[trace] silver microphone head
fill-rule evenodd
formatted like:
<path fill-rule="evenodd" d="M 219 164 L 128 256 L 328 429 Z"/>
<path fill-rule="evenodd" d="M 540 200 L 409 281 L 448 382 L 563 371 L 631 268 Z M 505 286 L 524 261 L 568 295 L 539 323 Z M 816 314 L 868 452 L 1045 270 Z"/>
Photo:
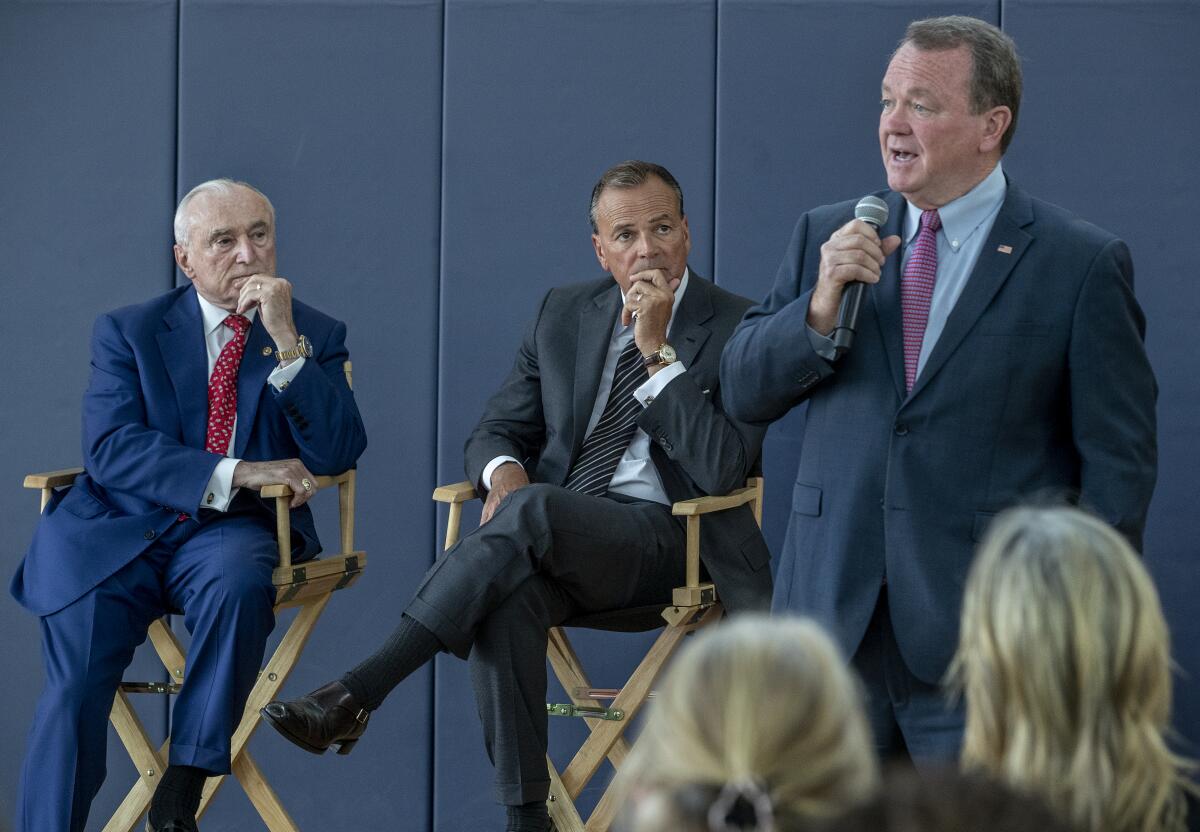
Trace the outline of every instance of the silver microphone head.
<path fill-rule="evenodd" d="M 871 225 L 877 230 L 887 222 L 889 215 L 889 209 L 884 200 L 874 195 L 868 195 L 859 200 L 855 207 L 855 218 L 866 222 Z"/>

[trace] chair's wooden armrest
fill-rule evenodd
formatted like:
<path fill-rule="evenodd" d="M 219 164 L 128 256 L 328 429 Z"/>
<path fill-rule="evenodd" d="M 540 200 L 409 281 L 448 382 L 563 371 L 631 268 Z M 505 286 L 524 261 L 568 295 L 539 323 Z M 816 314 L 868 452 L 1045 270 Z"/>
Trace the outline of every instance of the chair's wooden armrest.
<path fill-rule="evenodd" d="M 677 502 L 672 505 L 672 514 L 679 516 L 687 516 L 700 515 L 726 510 L 752 502 L 758 495 L 758 489 L 748 486 L 736 490 L 725 495 L 715 496 L 705 496 Z"/>
<path fill-rule="evenodd" d="M 467 480 L 453 484 L 436 487 L 431 497 L 436 501 L 453 504 L 465 502 L 474 499 L 478 496 L 473 484 Z"/>
<path fill-rule="evenodd" d="M 318 490 L 340 484 L 347 481 L 350 477 L 351 472 L 347 471 L 335 476 L 316 476 L 313 483 Z M 272 484 L 261 487 L 260 494 L 263 498 L 287 497 L 293 494 L 292 488 L 285 484 Z"/>
<path fill-rule="evenodd" d="M 24 487 L 28 489 L 34 489 L 55 488 L 72 484 L 78 475 L 83 473 L 84 469 L 79 467 L 36 473 L 27 475 L 24 480 Z"/>

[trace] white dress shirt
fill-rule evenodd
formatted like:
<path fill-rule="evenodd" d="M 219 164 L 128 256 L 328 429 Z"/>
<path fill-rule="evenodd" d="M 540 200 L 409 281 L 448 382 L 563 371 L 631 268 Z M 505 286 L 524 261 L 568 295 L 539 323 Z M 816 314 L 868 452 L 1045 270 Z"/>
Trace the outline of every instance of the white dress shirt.
<path fill-rule="evenodd" d="M 208 376 L 211 377 L 215 364 L 223 348 L 234 336 L 234 330 L 223 325 L 230 312 L 217 306 L 197 294 L 201 310 L 207 355 Z M 237 491 L 232 485 L 233 471 L 241 460 L 226 456 L 216 467 L 206 487 L 204 500 L 201 507 L 225 512 Z M 277 367 L 268 378 L 268 382 L 278 391 L 282 391 L 298 374 L 306 359 L 301 357 L 284 367 Z M 231 429 L 228 452 L 236 445 L 237 419 L 236 415 Z M 244 315 L 253 325 L 256 319 L 257 307 L 245 311 Z"/>
<path fill-rule="evenodd" d="M 628 448 L 619 462 L 607 490 L 628 496 L 669 505 L 669 500 L 650 455 L 650 436 L 638 427 Z M 611 389 L 619 356 L 634 337 L 634 325 L 624 326 L 619 313 L 615 321 L 595 401 L 585 434 L 585 441 L 601 418 Z M 655 373 L 644 383 L 634 390 L 632 394 L 644 408 L 649 406 L 670 381 L 687 371 L 682 361 L 676 361 Z M 686 267 L 682 279 L 674 294 L 671 317 L 668 327 L 668 337 L 677 310 L 686 290 L 689 279 L 689 271 Z M 488 463 L 481 477 L 484 487 L 491 489 L 491 475 L 498 466 L 506 462 L 521 462 L 510 456 L 499 456 Z M 615 285 L 613 291 L 621 291 Z"/>

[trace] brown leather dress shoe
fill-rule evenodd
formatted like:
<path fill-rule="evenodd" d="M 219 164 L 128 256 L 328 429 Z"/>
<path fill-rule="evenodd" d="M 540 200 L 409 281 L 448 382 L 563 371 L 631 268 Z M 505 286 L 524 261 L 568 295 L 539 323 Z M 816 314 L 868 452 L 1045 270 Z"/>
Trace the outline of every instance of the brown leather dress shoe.
<path fill-rule="evenodd" d="M 336 681 L 325 685 L 297 700 L 270 702 L 259 711 L 264 719 L 289 741 L 310 753 L 322 754 L 332 745 L 337 745 L 337 754 L 348 754 L 365 730 L 370 714 L 359 706 L 355 699 L 341 682 Z"/>

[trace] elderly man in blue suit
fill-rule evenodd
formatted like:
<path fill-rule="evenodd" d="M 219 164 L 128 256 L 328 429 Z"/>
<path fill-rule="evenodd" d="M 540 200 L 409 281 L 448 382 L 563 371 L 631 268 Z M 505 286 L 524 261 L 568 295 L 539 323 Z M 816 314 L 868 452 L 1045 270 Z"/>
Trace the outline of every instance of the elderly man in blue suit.
<path fill-rule="evenodd" d="M 957 640 L 962 585 L 975 545 L 993 514 L 1010 504 L 1055 493 L 1073 495 L 1139 545 L 1156 476 L 1155 381 L 1143 344 L 1144 317 L 1133 295 L 1130 253 L 1123 241 L 1051 204 L 1032 198 L 1005 176 L 1000 161 L 1016 126 L 1022 75 L 1012 40 L 995 27 L 973 18 L 949 17 L 911 23 L 883 76 L 879 136 L 889 190 L 880 194 L 890 213 L 878 232 L 855 217 L 854 201 L 818 208 L 801 217 L 770 295 L 748 313 L 724 352 L 721 377 L 727 408 L 736 418 L 765 423 L 808 401 L 805 433 L 773 608 L 811 613 L 830 627 L 865 679 L 876 740 L 883 754 L 906 753 L 919 763 L 954 758 L 961 738 L 962 711 L 945 705 L 939 687 Z M 851 282 L 867 284 L 852 350 L 834 346 L 840 301 Z"/>
<path fill-rule="evenodd" d="M 230 772 L 230 741 L 262 660 L 266 640 L 274 625 L 271 575 L 277 560 L 273 506 L 255 493 L 266 483 L 286 483 L 294 490 L 292 520 L 297 558 L 313 557 L 320 549 L 308 507 L 315 474 L 333 474 L 353 466 L 366 445 L 364 428 L 343 372 L 345 325 L 293 299 L 291 283 L 276 274 L 274 210 L 265 196 L 245 183 L 217 179 L 197 186 L 181 200 L 175 218 L 175 259 L 190 284 L 149 301 L 100 316 L 93 331 L 90 381 L 83 402 L 84 472 L 67 492 L 48 504 L 12 586 L 14 597 L 40 618 L 47 677 L 28 742 L 17 809 L 17 829 L 29 832 L 81 831 L 105 773 L 107 714 L 122 673 L 155 618 L 178 610 L 192 635 L 187 679 L 173 711 L 169 765 L 153 797 L 146 828 L 158 832 L 193 830 L 204 777 Z"/>

